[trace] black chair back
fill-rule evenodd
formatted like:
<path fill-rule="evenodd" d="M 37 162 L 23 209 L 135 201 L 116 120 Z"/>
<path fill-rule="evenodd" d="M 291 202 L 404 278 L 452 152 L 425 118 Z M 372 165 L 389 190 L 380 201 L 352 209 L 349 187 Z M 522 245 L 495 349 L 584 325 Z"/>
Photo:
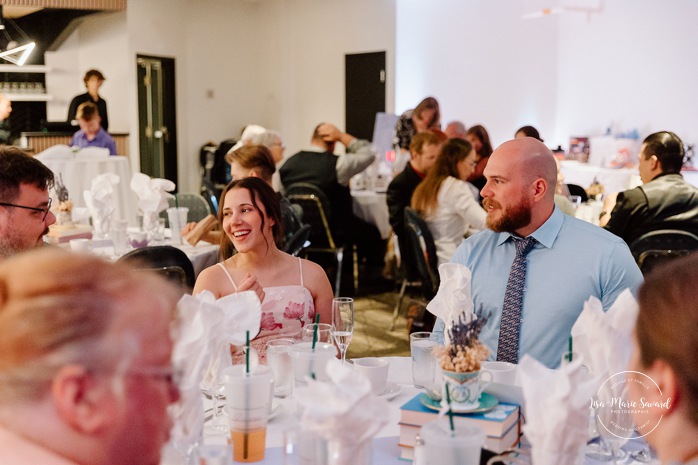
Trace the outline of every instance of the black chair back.
<path fill-rule="evenodd" d="M 641 236 L 630 245 L 630 249 L 637 263 L 643 274 L 647 274 L 651 269 L 664 262 L 698 251 L 698 236 L 686 231 L 670 229 L 652 231 Z"/>
<path fill-rule="evenodd" d="M 292 235 L 284 244 L 283 248 L 285 252 L 291 255 L 295 256 L 299 256 L 304 249 L 310 245 L 309 238 L 311 230 L 311 225 L 305 224 Z"/>
<path fill-rule="evenodd" d="M 585 189 L 581 186 L 574 184 L 566 184 L 566 186 L 571 196 L 578 196 L 581 198 L 581 202 L 587 202 L 588 200 L 588 195 Z"/>
<path fill-rule="evenodd" d="M 152 269 L 168 276 L 168 272 L 162 268 L 179 267 L 185 275 L 184 283 L 189 290 L 193 289 L 195 281 L 195 272 L 191 261 L 187 255 L 181 250 L 175 247 L 163 245 L 135 249 L 120 257 L 118 261 L 125 261 L 143 269 Z M 181 276 L 178 272 L 174 271 L 174 275 L 180 275 L 175 280 L 181 280 Z"/>
<path fill-rule="evenodd" d="M 422 218 L 417 211 L 409 207 L 405 207 L 405 233 L 408 245 L 407 250 L 403 251 L 403 254 L 410 254 L 411 260 L 416 265 L 416 270 L 422 283 L 422 287 L 425 298 L 430 299 L 436 294 L 439 284 L 439 277 L 437 269 L 438 263 L 434 241 L 426 223 Z"/>
<path fill-rule="evenodd" d="M 331 208 L 329 201 L 323 192 L 317 186 L 307 183 L 297 183 L 289 186 L 286 190 L 286 196 L 292 203 L 300 205 L 303 211 L 303 223 L 310 226 L 309 238 L 310 246 L 306 249 L 310 252 L 334 252 L 338 247 L 330 229 Z"/>

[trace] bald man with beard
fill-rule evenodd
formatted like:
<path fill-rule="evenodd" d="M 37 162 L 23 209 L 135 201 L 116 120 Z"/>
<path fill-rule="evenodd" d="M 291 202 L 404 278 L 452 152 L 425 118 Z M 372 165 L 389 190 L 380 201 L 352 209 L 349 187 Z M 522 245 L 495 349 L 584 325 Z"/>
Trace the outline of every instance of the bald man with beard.
<path fill-rule="evenodd" d="M 452 262 L 467 266 L 472 272 L 471 291 L 475 308 L 491 315 L 479 338 L 491 349 L 490 359 L 503 359 L 499 346 L 514 342 L 519 354 L 512 360 L 515 364 L 525 354 L 529 354 L 551 368 L 559 367 L 562 354 L 566 349 L 572 326 L 581 312 L 584 302 L 591 296 L 598 297 L 605 311 L 614 303 L 619 294 L 629 287 L 634 294 L 642 281 L 642 276 L 625 242 L 597 226 L 563 214 L 554 204 L 554 195 L 557 173 L 554 157 L 546 146 L 535 138 L 528 137 L 505 142 L 492 153 L 484 173 L 487 181 L 481 192 L 487 216 L 487 229 L 465 240 L 456 251 Z M 517 251 L 516 242 L 530 237 L 535 240 L 525 259 L 523 291 L 518 328 L 512 332 L 507 329 L 500 335 L 507 283 Z M 444 323 L 438 320 L 434 331 L 443 331 Z"/>

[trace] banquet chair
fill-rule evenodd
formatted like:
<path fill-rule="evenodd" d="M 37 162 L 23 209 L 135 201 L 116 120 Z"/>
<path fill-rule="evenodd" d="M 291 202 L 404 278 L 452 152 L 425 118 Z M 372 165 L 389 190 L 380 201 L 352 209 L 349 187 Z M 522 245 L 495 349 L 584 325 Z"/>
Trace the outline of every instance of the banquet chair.
<path fill-rule="evenodd" d="M 187 219 L 188 222 L 197 222 L 211 214 L 211 208 L 205 198 L 199 194 L 187 193 L 181 193 L 183 194 L 178 194 L 176 199 L 172 198 L 168 199 L 169 206 L 172 207 L 178 206 L 188 208 Z M 166 226 L 169 227 L 169 222 L 166 211 L 161 213 L 161 217 L 166 218 Z"/>
<path fill-rule="evenodd" d="M 652 269 L 658 265 L 669 260 L 690 254 L 698 251 L 698 236 L 687 231 L 672 229 L 663 229 L 649 232 L 641 236 L 630 244 L 630 249 L 643 275 L 648 273 Z"/>
<path fill-rule="evenodd" d="M 405 207 L 405 230 L 407 250 L 402 251 L 403 256 L 409 254 L 416 268 L 417 274 L 421 283 L 421 291 L 425 304 L 435 296 L 438 289 L 440 280 L 437 269 L 438 264 L 435 245 L 433 237 L 426 223 L 417 211 L 409 207 Z M 393 321 L 393 327 L 401 304 L 400 301 L 394 310 Z M 404 297 L 404 293 L 398 298 L 401 299 Z"/>
<path fill-rule="evenodd" d="M 147 269 L 156 271 L 175 281 L 181 282 L 189 293 L 193 289 L 195 281 L 195 272 L 191 261 L 187 255 L 181 250 L 175 247 L 166 245 L 137 248 L 127 253 L 117 260 L 122 261 L 135 265 L 138 269 Z M 185 279 L 182 281 L 181 274 L 174 268 L 179 268 Z"/>
<path fill-rule="evenodd" d="M 588 200 L 588 195 L 583 187 L 575 184 L 565 184 L 570 196 L 579 196 L 582 203 L 587 202 Z"/>
<path fill-rule="evenodd" d="M 300 205 L 303 211 L 303 222 L 310 227 L 308 239 L 311 244 L 303 250 L 307 253 L 324 253 L 333 255 L 337 265 L 337 269 L 335 281 L 335 296 L 339 296 L 341 283 L 344 252 L 344 245 L 337 243 L 330 228 L 331 209 L 329 201 L 323 192 L 317 186 L 307 183 L 296 183 L 289 186 L 286 190 L 286 196 L 292 203 Z M 358 287 L 358 273 L 357 250 L 355 245 L 352 245 L 353 263 L 354 293 Z"/>
<path fill-rule="evenodd" d="M 284 252 L 297 257 L 310 245 L 309 238 L 311 230 L 311 226 L 305 223 L 301 228 L 296 231 L 283 245 Z"/>

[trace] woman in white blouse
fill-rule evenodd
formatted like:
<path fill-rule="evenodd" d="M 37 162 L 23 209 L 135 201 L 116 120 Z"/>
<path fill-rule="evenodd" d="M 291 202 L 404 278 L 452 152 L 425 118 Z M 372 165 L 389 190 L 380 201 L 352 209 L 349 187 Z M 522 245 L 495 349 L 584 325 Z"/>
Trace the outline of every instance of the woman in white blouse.
<path fill-rule="evenodd" d="M 450 139 L 443 146 L 434 165 L 425 178 L 418 186 L 412 197 L 411 205 L 425 220 L 434 239 L 439 264 L 448 262 L 466 234 L 478 231 L 485 227 L 486 213 L 474 197 L 472 188 L 465 181 L 477 165 L 476 153 L 470 142 L 460 139 Z"/>

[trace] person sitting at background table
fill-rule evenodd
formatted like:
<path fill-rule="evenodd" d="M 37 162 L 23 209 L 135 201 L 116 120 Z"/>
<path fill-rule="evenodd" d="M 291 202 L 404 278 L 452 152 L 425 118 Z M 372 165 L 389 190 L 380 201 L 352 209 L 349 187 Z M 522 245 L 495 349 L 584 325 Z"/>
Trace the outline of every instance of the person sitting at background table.
<path fill-rule="evenodd" d="M 432 129 L 440 129 L 440 109 L 438 101 L 433 97 L 427 97 L 419 103 L 415 109 L 405 111 L 396 122 L 393 134 L 393 144 L 396 149 L 396 161 L 400 155 L 406 158 L 409 156 L 409 146 L 412 138 L 417 133 Z"/>
<path fill-rule="evenodd" d="M 469 142 L 463 139 L 450 139 L 443 144 L 434 164 L 425 178 L 416 188 L 412 197 L 411 205 L 425 220 L 434 239 L 439 264 L 449 262 L 466 233 L 482 230 L 485 226 L 486 213 L 474 198 L 472 191 L 465 181 L 472 172 L 476 163 L 475 150 Z"/>
<path fill-rule="evenodd" d="M 283 185 L 280 178 L 279 169 L 283 162 L 283 157 L 286 146 L 285 148 L 281 134 L 277 131 L 273 130 L 265 130 L 263 133 L 253 136 L 251 140 L 251 143 L 265 146 L 270 151 L 276 166 L 276 169 L 272 176 L 271 185 L 275 191 L 280 192 L 283 190 Z"/>
<path fill-rule="evenodd" d="M 282 334 L 296 335 L 305 324 L 312 323 L 317 312 L 321 322 L 330 323 L 333 292 L 324 270 L 315 263 L 292 256 L 279 249 L 282 231 L 278 198 L 271 187 L 261 179 L 254 176 L 232 181 L 223 191 L 218 218 L 224 233 L 221 243 L 221 249 L 224 261 L 201 272 L 194 287 L 194 295 L 208 289 L 217 299 L 233 293 L 250 290 L 256 292 L 262 305 L 262 318 L 260 332 L 253 340 L 252 345 L 264 360 L 266 352 L 265 342 Z M 242 351 L 238 349 L 234 354 L 234 358 L 241 359 Z M 233 247 L 238 253 L 232 255 Z"/>
<path fill-rule="evenodd" d="M 604 200 L 604 209 L 600 218 L 600 226 L 622 238 L 630 245 L 643 234 L 660 229 L 674 229 L 686 231 L 698 235 L 698 188 L 685 181 L 680 173 L 685 157 L 683 141 L 675 134 L 666 130 L 648 135 L 643 142 L 639 155 L 639 172 L 643 185 L 608 197 Z"/>
<path fill-rule="evenodd" d="M 71 142 L 71 146 L 80 148 L 91 147 L 100 147 L 109 149 L 109 155 L 117 155 L 115 140 L 100 126 L 100 115 L 97 106 L 91 102 L 87 102 L 82 104 L 78 107 L 76 116 L 78 120 L 80 128 L 73 136 Z"/>
<path fill-rule="evenodd" d="M 249 177 L 258 177 L 271 186 L 273 175 L 276 170 L 271 151 L 266 146 L 253 144 L 242 146 L 236 150 L 227 154 L 225 159 L 230 164 L 233 181 Z M 298 211 L 285 196 L 278 192 L 276 194 L 280 203 L 283 234 L 282 244 L 292 237 L 297 230 L 303 225 Z M 208 231 L 200 238 L 211 243 L 220 243 L 223 233 L 219 231 Z M 192 222 L 187 224 L 181 231 L 183 237 L 196 227 L 196 223 Z M 215 227 L 214 223 L 211 228 Z"/>
<path fill-rule="evenodd" d="M 54 175 L 52 171 L 37 159 L 14 147 L 5 146 L 0 148 L 0 261 L 23 251 L 44 245 L 43 237 L 49 232 L 49 226 L 56 222 L 56 216 L 50 211 L 51 201 L 48 190 L 54 185 Z"/>
<path fill-rule="evenodd" d="M 179 295 L 164 279 L 147 271 L 137 271 L 124 264 L 107 262 L 95 256 L 72 253 L 55 247 L 20 254 L 0 263 L 0 457 L 2 465 L 106 465 L 111 464 L 154 465 L 160 462 L 161 448 L 167 440 L 172 423 L 166 408 L 180 398 L 171 363 L 173 318 Z"/>
<path fill-rule="evenodd" d="M 534 127 L 529 125 L 530 126 L 524 126 L 518 129 L 515 134 L 515 139 L 520 138 L 527 137 L 531 137 L 540 141 L 540 142 L 544 142 L 540 135 L 538 130 Z"/>
<path fill-rule="evenodd" d="M 99 95 L 99 90 L 103 83 L 106 79 L 100 70 L 92 69 L 87 71 L 83 79 L 87 92 L 76 96 L 71 101 L 68 112 L 67 122 L 77 126 L 77 110 L 80 105 L 87 102 L 95 104 L 101 117 L 100 125 L 107 132 L 109 125 L 106 101 Z"/>
<path fill-rule="evenodd" d="M 480 192 L 484 186 L 486 182 L 484 171 L 487 165 L 489 158 L 493 151 L 488 132 L 483 126 L 478 124 L 469 128 L 466 134 L 466 139 L 471 143 L 477 154 L 477 164 L 467 180 Z M 481 204 L 483 196 L 479 195 L 478 200 Z"/>
<path fill-rule="evenodd" d="M 11 134 L 9 124 L 9 117 L 12 111 L 12 107 L 11 102 L 6 95 L 0 93 L 0 144 L 11 144 Z"/>
<path fill-rule="evenodd" d="M 640 288 L 638 295 L 639 310 L 633 340 L 634 352 L 628 367 L 628 400 L 640 405 L 642 400 L 650 407 L 633 409 L 636 425 L 658 426 L 648 434 L 647 426 L 640 431 L 657 453 L 661 463 L 667 465 L 698 464 L 698 331 L 698 253 L 674 260 L 653 271 Z M 648 388 L 647 375 L 658 385 L 659 389 Z M 667 408 L 655 407 L 655 402 L 662 403 L 668 401 Z"/>
<path fill-rule="evenodd" d="M 467 139 L 466 137 L 467 133 L 467 129 L 465 125 L 460 121 L 455 120 L 448 123 L 444 131 L 444 132 L 448 139 L 456 138 Z"/>
<path fill-rule="evenodd" d="M 389 211 L 389 218 L 393 231 L 397 235 L 403 261 L 410 255 L 404 253 L 407 249 L 407 245 L 404 230 L 404 209 L 410 204 L 414 191 L 426 176 L 434 164 L 441 148 L 441 142 L 433 132 L 426 131 L 416 135 L 412 139 L 410 146 L 411 158 L 405 169 L 392 180 L 388 186 L 386 198 Z M 413 269 L 412 264 L 407 264 L 407 270 Z"/>
<path fill-rule="evenodd" d="M 481 332 L 480 338 L 497 360 L 517 363 L 524 354 L 529 354 L 550 368 L 557 368 L 568 343 L 571 329 L 582 310 L 584 302 L 591 296 L 596 296 L 607 310 L 625 288 L 635 292 L 642 281 L 642 275 L 624 241 L 596 226 L 561 213 L 554 203 L 554 188 L 557 178 L 554 156 L 544 144 L 530 137 L 505 142 L 493 152 L 485 170 L 487 182 L 483 190 L 487 229 L 466 239 L 457 249 L 451 261 L 468 267 L 472 273 L 471 292 L 475 308 L 491 316 Z M 433 331 L 443 332 L 444 321 L 438 318 Z"/>

